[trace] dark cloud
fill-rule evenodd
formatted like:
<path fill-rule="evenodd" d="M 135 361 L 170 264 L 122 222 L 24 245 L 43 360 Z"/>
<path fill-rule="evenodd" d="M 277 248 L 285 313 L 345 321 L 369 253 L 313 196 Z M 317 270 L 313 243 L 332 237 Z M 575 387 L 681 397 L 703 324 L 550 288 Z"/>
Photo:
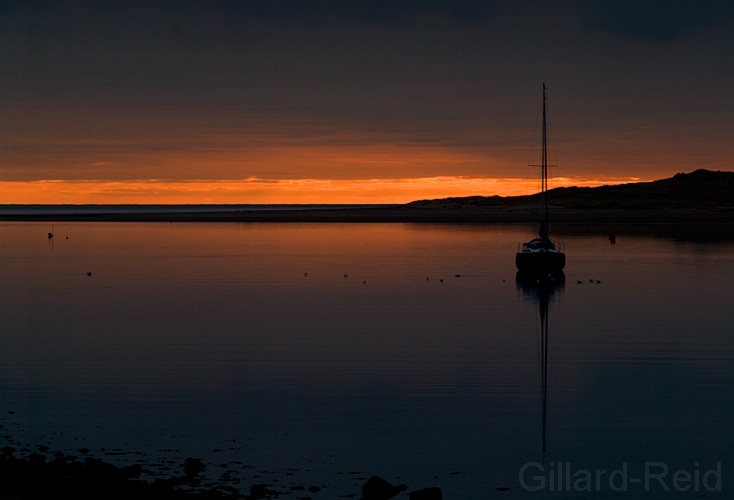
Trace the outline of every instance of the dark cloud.
<path fill-rule="evenodd" d="M 694 35 L 707 29 L 731 23 L 734 18 L 734 3 L 729 0 L 619 0 L 612 2 L 583 2 L 582 9 L 586 15 L 588 25 L 593 29 L 622 37 L 657 42 L 663 42 L 676 40 Z"/>
<path fill-rule="evenodd" d="M 480 21 L 486 19 L 493 13 L 504 10 L 512 5 L 510 1 L 450 0 L 370 0 L 363 2 L 347 2 L 335 3 L 335 10 L 341 18 L 362 21 L 408 21 L 429 14 L 439 14 L 465 21 Z"/>
<path fill-rule="evenodd" d="M 21 10 L 34 11 L 53 9 L 70 12 L 81 10 L 90 11 L 94 10 L 98 13 L 115 13 L 125 10 L 142 12 L 149 11 L 182 11 L 217 12 L 236 20 L 307 20 L 319 18 L 328 18 L 347 21 L 410 21 L 425 15 L 436 14 L 466 21 L 481 21 L 494 14 L 514 8 L 525 2 L 506 0 L 291 0 L 209 0 L 204 2 L 197 0 L 163 0 L 155 2 L 139 0 L 110 0 L 106 1 L 84 0 L 79 1 L 63 0 L 3 0 L 0 4 L 0 14 L 9 15 Z"/>
<path fill-rule="evenodd" d="M 132 0 L 82 1 L 62 0 L 3 0 L 0 4 L 0 14 L 5 18 L 19 12 L 53 13 L 57 15 L 75 16 L 80 11 L 89 16 L 116 16 L 125 12 L 157 17 L 162 21 L 169 15 L 184 14 L 191 17 L 216 15 L 225 17 L 235 24 L 263 21 L 311 21 L 322 20 L 356 22 L 411 22 L 426 16 L 441 16 L 459 21 L 479 22 L 500 17 L 509 13 L 520 12 L 531 17 L 535 11 L 540 17 L 552 14 L 548 21 L 563 26 L 580 11 L 583 23 L 593 30 L 635 39 L 655 41 L 676 40 L 734 20 L 734 2 L 727 0 L 618 0 L 606 2 L 592 2 L 585 0 L 550 2 L 539 0 L 264 0 L 168 0 L 154 1 Z"/>
<path fill-rule="evenodd" d="M 286 19 L 303 19 L 326 16 L 343 20 L 358 21 L 408 21 L 427 14 L 443 14 L 460 20 L 475 21 L 485 19 L 494 12 L 504 10 L 518 3 L 507 0 L 366 0 L 355 1 L 335 0 L 246 0 L 242 1 L 230 0 L 214 0 L 198 6 L 203 8 L 214 9 L 236 16 L 247 18 Z M 170 6 L 174 7 L 183 5 L 190 2 L 170 2 Z"/>
<path fill-rule="evenodd" d="M 23 11 L 38 12 L 51 11 L 61 3 L 57 0 L 31 0 L 27 1 L 19 0 L 0 0 L 0 19 L 6 22 L 8 20 L 15 14 Z"/>

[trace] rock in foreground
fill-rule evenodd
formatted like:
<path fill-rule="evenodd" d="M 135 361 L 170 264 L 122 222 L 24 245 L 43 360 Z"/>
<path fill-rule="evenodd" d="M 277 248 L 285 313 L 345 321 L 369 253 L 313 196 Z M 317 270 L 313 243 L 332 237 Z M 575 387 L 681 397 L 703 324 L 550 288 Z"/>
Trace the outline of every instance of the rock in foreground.
<path fill-rule="evenodd" d="M 394 486 L 382 478 L 377 476 L 371 476 L 362 487 L 362 500 L 388 500 L 396 496 L 401 492 L 407 490 L 407 486 L 405 485 Z"/>

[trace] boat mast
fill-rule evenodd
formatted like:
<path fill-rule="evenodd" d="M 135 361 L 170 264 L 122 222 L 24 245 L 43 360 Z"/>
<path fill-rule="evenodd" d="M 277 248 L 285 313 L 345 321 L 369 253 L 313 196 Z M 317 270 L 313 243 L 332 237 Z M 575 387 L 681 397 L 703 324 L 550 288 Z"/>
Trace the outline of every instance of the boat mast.
<path fill-rule="evenodd" d="M 547 155 L 546 108 L 546 93 L 547 89 L 545 84 L 543 81 L 543 100 L 542 123 L 542 147 L 541 170 L 541 193 L 544 210 L 544 216 L 541 224 L 540 237 L 544 239 L 548 239 L 548 226 L 549 212 L 547 191 L 548 185 L 548 175 L 547 171 L 548 167 Z"/>

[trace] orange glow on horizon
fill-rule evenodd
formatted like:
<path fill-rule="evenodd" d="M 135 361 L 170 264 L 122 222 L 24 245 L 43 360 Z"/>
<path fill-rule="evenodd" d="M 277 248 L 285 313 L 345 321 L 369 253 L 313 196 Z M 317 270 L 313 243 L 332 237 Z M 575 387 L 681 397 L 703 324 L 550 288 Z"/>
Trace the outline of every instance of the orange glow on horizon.
<path fill-rule="evenodd" d="M 419 178 L 344 180 L 326 179 L 263 179 L 257 178 L 226 180 L 161 180 L 155 179 L 122 181 L 104 180 L 84 180 L 0 181 L 0 198 L 3 204 L 399 204 L 417 200 L 472 196 L 516 196 L 533 194 L 539 191 L 538 181 L 518 178 L 488 178 L 439 176 Z M 550 187 L 582 186 L 587 187 L 635 182 L 641 182 L 640 178 L 613 178 L 587 179 L 558 177 L 551 180 Z"/>

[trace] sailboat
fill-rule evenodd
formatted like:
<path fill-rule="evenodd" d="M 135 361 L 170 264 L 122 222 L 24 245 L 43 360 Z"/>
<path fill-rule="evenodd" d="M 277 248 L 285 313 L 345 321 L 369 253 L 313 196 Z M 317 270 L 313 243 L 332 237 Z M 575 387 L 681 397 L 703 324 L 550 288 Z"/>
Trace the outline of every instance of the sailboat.
<path fill-rule="evenodd" d="M 521 273 L 547 276 L 562 272 L 565 265 L 565 254 L 557 248 L 555 243 L 549 237 L 548 221 L 549 217 L 548 190 L 548 169 L 547 136 L 546 101 L 547 87 L 543 82 L 542 138 L 541 166 L 541 202 L 543 206 L 539 232 L 539 236 L 521 245 L 516 254 L 516 266 Z"/>

